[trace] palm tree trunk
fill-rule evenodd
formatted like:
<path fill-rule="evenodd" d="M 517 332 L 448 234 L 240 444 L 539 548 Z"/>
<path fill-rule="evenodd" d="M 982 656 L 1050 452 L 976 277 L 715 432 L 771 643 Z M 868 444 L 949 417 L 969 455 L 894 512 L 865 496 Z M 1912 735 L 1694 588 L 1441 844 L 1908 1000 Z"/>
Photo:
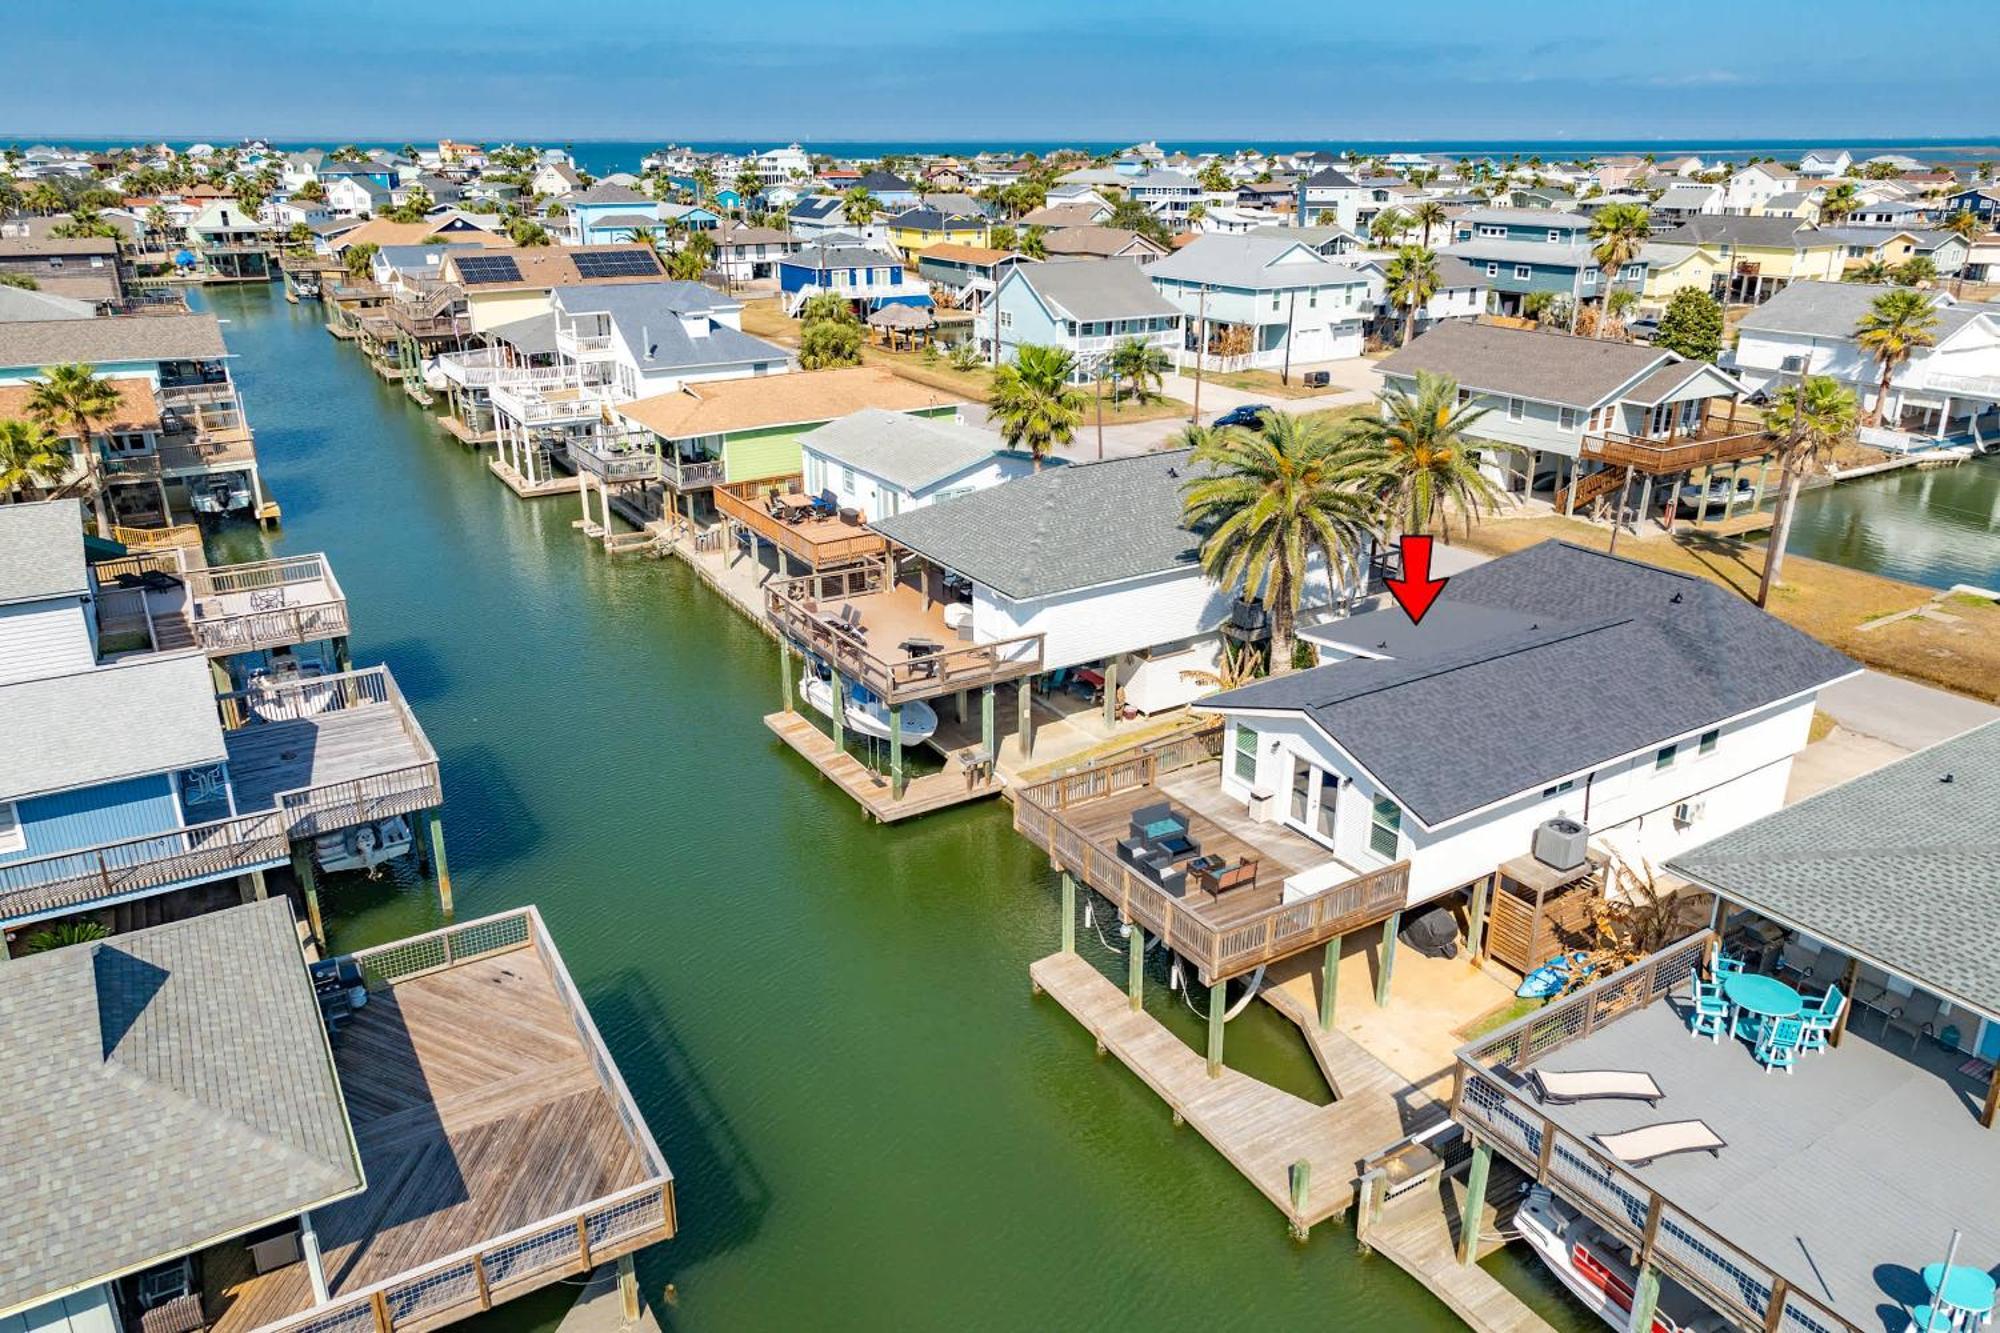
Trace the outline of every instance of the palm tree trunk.
<path fill-rule="evenodd" d="M 1295 597 L 1288 574 L 1280 561 L 1271 583 L 1273 597 L 1272 614 L 1272 659 L 1269 666 L 1271 674 L 1279 674 L 1290 670 L 1295 620 Z"/>
<path fill-rule="evenodd" d="M 1874 424 L 1881 425 L 1885 415 L 1887 398 L 1889 394 L 1894 370 L 1892 363 L 1885 359 L 1879 384 L 1878 396 L 1874 411 Z"/>
<path fill-rule="evenodd" d="M 1777 585 L 1784 558 L 1797 497 L 1802 481 L 1802 473 L 1790 459 L 1785 463 L 1783 484 L 1774 515 L 1772 531 L 1767 546 L 1765 565 L 1759 588 L 1757 603 L 1760 608 L 1766 606 L 1772 589 Z"/>
<path fill-rule="evenodd" d="M 1416 306 L 1414 302 L 1406 304 L 1403 340 L 1403 345 L 1407 346 L 1412 340 L 1414 336 L 1414 324 L 1416 316 Z"/>

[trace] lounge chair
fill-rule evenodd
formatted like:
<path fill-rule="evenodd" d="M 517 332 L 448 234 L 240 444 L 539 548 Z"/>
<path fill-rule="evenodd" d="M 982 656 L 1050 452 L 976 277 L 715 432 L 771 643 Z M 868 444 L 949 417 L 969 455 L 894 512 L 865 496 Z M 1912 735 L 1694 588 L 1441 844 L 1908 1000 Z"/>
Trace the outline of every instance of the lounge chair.
<path fill-rule="evenodd" d="M 1683 1153 L 1705 1151 L 1717 1157 L 1727 1143 L 1700 1119 L 1692 1119 L 1654 1124 L 1616 1133 L 1592 1135 L 1594 1141 L 1611 1155 L 1627 1165 L 1642 1167 L 1662 1158 Z"/>
<path fill-rule="evenodd" d="M 1602 1070 L 1549 1071 L 1536 1068 L 1529 1075 L 1539 1102 L 1561 1105 L 1580 1101 L 1606 1099 L 1644 1101 L 1655 1106 L 1664 1094 L 1650 1074 L 1640 1071 Z"/>
<path fill-rule="evenodd" d="M 825 489 L 814 499 L 812 510 L 819 517 L 832 518 L 837 516 L 840 508 L 838 501 L 831 489 Z"/>

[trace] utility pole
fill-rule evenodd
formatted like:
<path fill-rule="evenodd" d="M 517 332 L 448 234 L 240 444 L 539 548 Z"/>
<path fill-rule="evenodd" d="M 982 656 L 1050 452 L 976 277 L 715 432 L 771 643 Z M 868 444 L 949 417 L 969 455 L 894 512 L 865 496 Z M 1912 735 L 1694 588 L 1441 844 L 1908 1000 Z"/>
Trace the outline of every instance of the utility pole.
<path fill-rule="evenodd" d="M 1281 383 L 1288 386 L 1292 346 L 1295 330 L 1296 288 L 1290 294 L 1288 303 L 1286 340 L 1281 375 Z"/>
<path fill-rule="evenodd" d="M 1200 394 L 1202 382 L 1202 372 L 1206 351 L 1206 301 L 1209 287 L 1205 284 L 1200 288 L 1198 302 L 1198 326 L 1193 400 L 1190 421 L 1190 425 L 1200 425 Z"/>
<path fill-rule="evenodd" d="M 1101 355 L 1095 364 L 1093 376 L 1096 404 L 1096 429 L 1097 461 L 1103 461 L 1104 457 L 1103 389 L 1105 358 Z"/>

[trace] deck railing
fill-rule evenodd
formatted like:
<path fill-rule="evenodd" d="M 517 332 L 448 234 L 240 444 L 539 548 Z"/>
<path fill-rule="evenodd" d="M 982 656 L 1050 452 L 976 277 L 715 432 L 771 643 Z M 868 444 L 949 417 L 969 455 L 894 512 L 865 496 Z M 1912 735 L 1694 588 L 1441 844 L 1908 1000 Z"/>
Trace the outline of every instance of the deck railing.
<path fill-rule="evenodd" d="M 1118 906 L 1122 916 L 1156 935 L 1195 965 L 1205 985 L 1235 976 L 1386 918 L 1407 905 L 1409 864 L 1405 861 L 1368 871 L 1295 903 L 1280 903 L 1224 925 L 1208 922 L 1196 908 L 1123 862 L 1114 845 L 1099 844 L 1066 816 L 1070 809 L 1135 789 L 1156 786 L 1161 775 L 1218 757 L 1221 733 L 1214 727 L 1158 745 L 1139 748 L 1014 791 L 1014 828 L 1048 851 L 1051 861 Z"/>
<path fill-rule="evenodd" d="M 1739 1326 L 1794 1333 L 1860 1333 L 1859 1328 L 1796 1288 L 1784 1276 L 1748 1254 L 1582 1138 L 1561 1128 L 1540 1109 L 1522 1084 L 1534 1061 L 1580 1040 L 1606 1024 L 1658 1002 L 1687 984 L 1715 938 L 1704 930 L 1459 1050 L 1454 1118 L 1634 1249 L 1650 1256 L 1679 1281 Z"/>
<path fill-rule="evenodd" d="M 417 760 L 360 777 L 280 792 L 275 798 L 290 838 L 302 839 L 386 817 L 435 807 L 443 802 L 438 757 L 385 665 L 279 684 L 268 684 L 217 696 L 225 731 L 375 708 L 390 708 Z"/>
<path fill-rule="evenodd" d="M 192 523 L 158 528 L 144 528 L 117 526 L 112 527 L 112 538 L 131 551 L 150 550 L 166 547 L 179 547 L 198 550 L 203 546 L 200 528 Z"/>
<path fill-rule="evenodd" d="M 1581 450 L 1583 457 L 1615 465 L 1629 466 L 1658 476 L 1715 463 L 1736 461 L 1770 452 L 1776 444 L 1760 430 L 1718 431 L 1705 426 L 1698 435 L 1673 441 L 1659 440 L 1613 432 L 1585 437 Z"/>
<path fill-rule="evenodd" d="M 835 602 L 853 605 L 866 621 L 869 597 L 886 596 L 891 577 L 888 556 L 878 556 L 841 569 L 825 570 L 765 585 L 766 613 L 779 631 L 889 703 L 928 697 L 1036 674 L 1042 670 L 1044 636 L 1039 633 L 980 643 L 945 647 L 926 656 L 888 660 L 838 626 L 830 607 Z"/>
<path fill-rule="evenodd" d="M 684 491 L 716 486 L 724 481 L 726 464 L 720 460 L 685 461 L 674 458 L 663 460 L 661 478 L 677 490 Z"/>
<path fill-rule="evenodd" d="M 661 459 L 651 448 L 620 439 L 591 438 L 571 441 L 570 456 L 578 468 L 612 484 L 657 480 L 661 474 Z"/>
<path fill-rule="evenodd" d="M 325 556 L 316 554 L 191 571 L 185 576 L 190 597 L 189 620 L 198 645 L 210 654 L 223 654 L 310 642 L 346 635 L 350 629 L 348 606 Z M 238 594 L 254 602 L 277 593 L 282 604 L 284 589 L 308 584 L 320 584 L 309 601 L 232 611 L 215 599 Z"/>
<path fill-rule="evenodd" d="M 283 862 L 289 852 L 286 817 L 276 810 L 206 822 L 166 832 L 0 864 L 0 918 L 13 920 L 172 887 Z"/>
<path fill-rule="evenodd" d="M 741 524 L 794 557 L 815 568 L 844 565 L 887 551 L 887 539 L 865 527 L 845 529 L 840 536 L 829 533 L 822 527 L 807 533 L 768 513 L 764 500 L 770 490 L 789 491 L 801 481 L 799 473 L 784 477 L 720 484 L 713 489 L 713 501 L 724 520 Z"/>
<path fill-rule="evenodd" d="M 530 906 L 355 953 L 370 989 L 381 989 L 482 958 L 528 947 L 538 952 L 607 1096 L 651 1178 L 355 1291 L 340 1293 L 323 1306 L 261 1326 L 255 1333 L 419 1333 L 488 1309 L 494 1305 L 674 1235 L 677 1227 L 673 1176 L 613 1062 L 535 908 Z"/>

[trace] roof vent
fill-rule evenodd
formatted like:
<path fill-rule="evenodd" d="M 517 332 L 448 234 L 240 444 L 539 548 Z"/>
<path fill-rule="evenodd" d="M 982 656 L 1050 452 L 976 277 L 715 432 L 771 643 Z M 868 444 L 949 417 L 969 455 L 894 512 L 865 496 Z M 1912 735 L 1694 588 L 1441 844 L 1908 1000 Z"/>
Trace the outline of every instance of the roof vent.
<path fill-rule="evenodd" d="M 1678 605 L 1683 603 L 1683 594 L 1677 591 L 1670 599 L 1670 603 Z"/>
<path fill-rule="evenodd" d="M 1948 785 L 1953 784 L 1955 780 L 1954 775 L 1950 772 L 1946 772 L 1939 779 L 1940 783 Z"/>

